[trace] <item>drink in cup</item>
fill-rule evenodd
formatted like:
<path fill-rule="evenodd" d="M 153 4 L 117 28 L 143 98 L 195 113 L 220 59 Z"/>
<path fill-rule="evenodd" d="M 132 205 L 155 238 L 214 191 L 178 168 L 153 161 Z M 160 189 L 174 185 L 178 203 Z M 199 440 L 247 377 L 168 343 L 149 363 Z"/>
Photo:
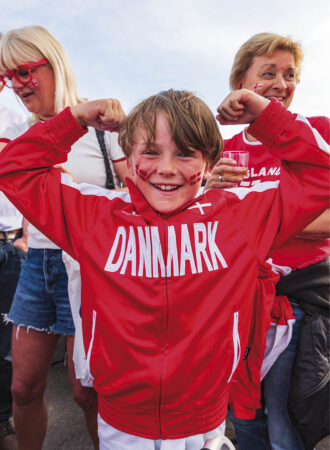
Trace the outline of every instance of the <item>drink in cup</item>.
<path fill-rule="evenodd" d="M 236 167 L 243 167 L 246 169 L 245 170 L 238 174 L 236 174 L 232 172 L 223 172 L 222 176 L 230 176 L 234 178 L 239 178 L 242 176 L 246 176 L 248 172 L 249 156 L 249 152 L 245 151 L 237 151 L 231 150 L 229 151 L 224 151 L 222 155 L 222 157 L 232 159 L 236 161 Z"/>

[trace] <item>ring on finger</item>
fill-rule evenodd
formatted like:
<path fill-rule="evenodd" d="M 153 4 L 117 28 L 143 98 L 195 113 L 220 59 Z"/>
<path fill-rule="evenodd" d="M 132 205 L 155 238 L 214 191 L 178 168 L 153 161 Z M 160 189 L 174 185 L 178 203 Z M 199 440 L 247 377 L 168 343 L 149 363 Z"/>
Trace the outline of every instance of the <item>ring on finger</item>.
<path fill-rule="evenodd" d="M 222 175 L 219 175 L 219 182 L 222 182 Z"/>

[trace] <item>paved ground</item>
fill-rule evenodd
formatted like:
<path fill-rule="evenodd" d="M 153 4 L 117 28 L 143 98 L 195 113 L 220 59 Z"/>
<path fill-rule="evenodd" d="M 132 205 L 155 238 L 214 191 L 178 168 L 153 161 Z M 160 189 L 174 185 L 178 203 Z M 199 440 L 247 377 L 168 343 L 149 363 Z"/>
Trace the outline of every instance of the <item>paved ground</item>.
<path fill-rule="evenodd" d="M 70 383 L 67 371 L 62 362 L 52 366 L 50 373 L 46 395 L 49 413 L 48 418 L 48 429 L 44 445 L 42 450 L 93 450 L 93 446 L 86 429 L 85 424 L 84 417 L 80 409 L 73 400 Z M 54 360 L 62 359 L 63 353 L 61 345 Z"/>

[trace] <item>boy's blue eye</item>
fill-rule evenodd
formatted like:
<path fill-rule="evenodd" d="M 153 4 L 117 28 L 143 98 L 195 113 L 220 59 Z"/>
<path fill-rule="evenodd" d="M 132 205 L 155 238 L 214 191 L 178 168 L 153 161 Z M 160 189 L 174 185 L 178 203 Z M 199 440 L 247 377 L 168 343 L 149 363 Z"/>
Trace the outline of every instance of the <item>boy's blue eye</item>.
<path fill-rule="evenodd" d="M 150 155 L 156 155 L 158 154 L 155 150 L 147 149 L 143 151 L 143 154 Z"/>
<path fill-rule="evenodd" d="M 177 154 L 178 156 L 183 158 L 194 157 L 195 151 L 191 150 L 192 151 L 183 150 L 179 150 Z"/>

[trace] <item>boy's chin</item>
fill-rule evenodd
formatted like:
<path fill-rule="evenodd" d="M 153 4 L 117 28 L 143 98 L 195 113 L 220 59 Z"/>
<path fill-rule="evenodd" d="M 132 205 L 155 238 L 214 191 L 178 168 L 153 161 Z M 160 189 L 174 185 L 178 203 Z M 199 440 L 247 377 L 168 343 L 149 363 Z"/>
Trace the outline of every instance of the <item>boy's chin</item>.
<path fill-rule="evenodd" d="M 184 203 L 176 203 L 178 202 L 172 203 L 168 203 L 158 202 L 151 205 L 158 213 L 164 214 L 168 214 L 171 213 L 180 208 L 183 204 Z"/>

